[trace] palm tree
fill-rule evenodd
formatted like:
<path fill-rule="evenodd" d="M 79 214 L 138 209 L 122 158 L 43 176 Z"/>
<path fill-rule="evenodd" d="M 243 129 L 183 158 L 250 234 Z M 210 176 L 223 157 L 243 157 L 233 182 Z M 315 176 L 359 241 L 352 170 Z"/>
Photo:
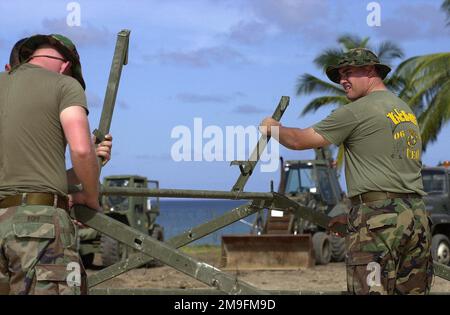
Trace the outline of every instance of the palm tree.
<path fill-rule="evenodd" d="M 343 35 L 338 38 L 339 47 L 327 49 L 313 60 L 315 64 L 324 71 L 328 65 L 337 64 L 340 57 L 344 53 L 353 48 L 367 48 L 375 52 L 378 56 L 381 62 L 389 65 L 395 59 L 403 57 L 403 52 L 398 46 L 391 42 L 387 41 L 383 42 L 375 49 L 369 44 L 369 37 L 362 38 L 355 35 Z M 313 99 L 305 106 L 301 114 L 302 116 L 308 113 L 314 112 L 321 107 L 329 105 L 336 105 L 341 106 L 349 103 L 344 91 L 339 85 L 325 81 L 313 75 L 307 73 L 300 76 L 297 82 L 297 95 L 308 95 L 314 93 L 323 93 L 324 95 Z M 392 90 L 397 91 L 403 89 L 404 83 L 402 78 L 396 76 L 392 76 L 384 82 Z M 340 146 L 337 156 L 337 161 L 338 169 L 341 169 L 343 161 L 343 147 Z"/>
<path fill-rule="evenodd" d="M 362 38 L 355 35 L 342 35 L 337 41 L 340 47 L 336 48 L 331 48 L 326 50 L 314 59 L 314 63 L 321 69 L 325 70 L 328 65 L 337 64 L 338 60 L 342 54 L 353 48 L 367 48 L 375 52 L 378 56 L 381 62 L 389 65 L 395 59 L 403 57 L 403 52 L 398 46 L 391 42 L 387 41 L 383 42 L 375 49 L 369 45 L 369 37 Z M 314 93 L 328 93 L 328 95 L 316 98 L 311 101 L 306 105 L 301 114 L 302 115 L 315 111 L 323 106 L 330 105 L 344 105 L 350 102 L 346 97 L 344 91 L 339 85 L 322 80 L 311 74 L 304 74 L 297 80 L 297 95 L 306 95 Z M 385 82 L 391 89 L 398 90 L 401 86 L 401 78 L 393 77 Z"/>
<path fill-rule="evenodd" d="M 403 99 L 408 103 L 418 117 L 418 121 L 421 128 L 421 133 L 423 148 L 425 150 L 428 144 L 436 140 L 438 134 L 443 126 L 450 118 L 450 53 L 437 53 L 428 55 L 413 57 L 402 62 L 395 71 L 395 75 L 405 78 L 405 85 L 399 95 Z"/>
<path fill-rule="evenodd" d="M 401 63 L 395 71 L 394 76 L 402 77 L 404 85 L 401 90 L 399 95 L 409 104 L 417 116 L 420 127 L 423 146 L 424 151 L 428 144 L 436 140 L 439 133 L 444 124 L 450 119 L 450 53 L 446 52 L 414 57 L 408 59 Z M 440 8 L 447 14 L 447 26 L 450 26 L 450 0 L 444 0 Z"/>

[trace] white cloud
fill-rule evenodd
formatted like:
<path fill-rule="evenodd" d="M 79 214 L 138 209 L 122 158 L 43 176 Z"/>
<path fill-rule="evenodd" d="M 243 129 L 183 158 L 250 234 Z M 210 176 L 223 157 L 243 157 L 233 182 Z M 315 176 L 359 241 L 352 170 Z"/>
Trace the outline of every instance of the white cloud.
<path fill-rule="evenodd" d="M 216 47 L 199 48 L 201 49 L 186 51 L 176 51 L 162 52 L 152 55 L 145 55 L 144 60 L 156 60 L 163 64 L 169 64 L 182 65 L 200 68 L 208 67 L 214 64 L 228 64 L 236 63 L 241 64 L 248 61 L 245 56 L 231 47 L 223 46 L 214 46 Z"/>
<path fill-rule="evenodd" d="M 245 114 L 257 114 L 266 112 L 266 110 L 265 110 L 253 105 L 242 105 L 235 107 L 233 110 L 234 113 Z"/>
<path fill-rule="evenodd" d="M 175 97 L 179 100 L 186 103 L 226 103 L 230 102 L 233 98 L 233 97 L 225 95 L 215 94 L 211 94 L 205 95 L 207 94 L 185 93 L 180 93 Z"/>
<path fill-rule="evenodd" d="M 329 2 L 324 0 L 259 0 L 250 2 L 256 13 L 263 19 L 270 23 L 277 25 L 282 31 L 291 33 L 294 32 L 298 33 L 309 25 L 313 25 L 321 21 L 329 19 L 330 15 L 330 11 Z"/>
<path fill-rule="evenodd" d="M 83 25 L 78 27 L 71 27 L 67 25 L 65 17 L 58 19 L 44 19 L 42 22 L 42 29 L 38 32 L 45 33 L 60 33 L 66 36 L 72 40 L 76 45 L 81 47 L 86 46 L 102 46 L 115 39 L 115 36 L 105 27 L 97 27 L 87 22 L 83 23 Z"/>
<path fill-rule="evenodd" d="M 426 39 L 446 38 L 450 37 L 450 28 L 445 28 L 445 15 L 440 9 L 439 5 L 425 4 L 420 4 L 416 5 L 410 4 L 400 6 L 387 17 L 382 18 L 380 27 L 375 28 L 375 32 L 380 38 L 399 41 L 406 41 Z"/>
<path fill-rule="evenodd" d="M 239 23 L 231 27 L 229 37 L 230 40 L 240 43 L 249 45 L 261 43 L 268 35 L 269 33 L 269 26 L 268 24 L 256 21 L 250 21 L 248 22 L 244 21 L 240 21 Z"/>

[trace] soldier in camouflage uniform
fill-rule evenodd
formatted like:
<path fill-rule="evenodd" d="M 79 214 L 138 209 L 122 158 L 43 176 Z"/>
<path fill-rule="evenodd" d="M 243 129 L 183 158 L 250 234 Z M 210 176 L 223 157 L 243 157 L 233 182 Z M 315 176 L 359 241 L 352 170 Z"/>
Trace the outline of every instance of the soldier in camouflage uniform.
<path fill-rule="evenodd" d="M 19 64 L 0 76 L 0 294 L 73 294 L 86 293 L 85 273 L 77 252 L 75 227 L 68 214 L 67 188 L 69 184 L 83 184 L 83 192 L 73 194 L 73 202 L 98 209 L 98 166 L 86 116 L 87 108 L 84 92 L 85 87 L 78 55 L 72 42 L 63 35 L 34 35 L 19 45 Z M 65 143 L 69 144 L 74 170 L 65 175 Z"/>
<path fill-rule="evenodd" d="M 389 66 L 380 63 L 377 56 L 368 49 L 358 48 L 349 51 L 342 56 L 338 64 L 327 68 L 326 73 L 330 80 L 342 86 L 348 99 L 352 102 L 333 111 L 328 117 L 311 127 L 304 129 L 283 127 L 280 123 L 268 117 L 262 123 L 262 131 L 270 135 L 270 127 L 279 127 L 279 142 L 290 149 L 305 149 L 325 146 L 331 144 L 344 145 L 348 194 L 352 202 L 352 208 L 349 214 L 333 218 L 330 222 L 330 228 L 337 224 L 346 224 L 348 233 L 346 237 L 347 251 L 347 283 L 349 294 L 428 294 L 432 279 L 431 236 L 429 222 L 422 198 L 424 194 L 421 176 L 421 154 L 422 146 L 419 127 L 415 116 L 409 106 L 386 88 L 383 82 L 390 70 Z"/>
<path fill-rule="evenodd" d="M 112 143 L 113 138 L 111 134 L 107 134 L 104 141 L 100 142 L 96 147 L 96 155 L 101 158 L 102 158 L 103 166 L 109 161 L 111 157 Z M 21 45 L 28 38 L 22 38 L 14 44 L 10 54 L 9 63 L 5 65 L 5 71 L 9 72 L 14 67 L 20 65 L 19 56 L 19 49 Z M 73 221 L 81 228 L 77 229 L 77 244 L 86 239 L 94 239 L 98 236 L 99 232 L 91 228 L 89 228 L 76 221 Z M 70 195 L 69 196 L 69 206 L 71 206 Z M 69 170 L 69 174 L 70 172 L 73 170 Z"/>

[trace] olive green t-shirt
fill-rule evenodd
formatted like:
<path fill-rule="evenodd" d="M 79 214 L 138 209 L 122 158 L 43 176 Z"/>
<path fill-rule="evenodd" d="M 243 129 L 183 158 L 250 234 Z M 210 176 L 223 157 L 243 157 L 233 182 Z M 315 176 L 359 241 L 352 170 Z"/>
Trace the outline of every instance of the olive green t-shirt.
<path fill-rule="evenodd" d="M 421 176 L 421 162 L 422 146 L 419 127 L 415 116 L 409 106 L 390 91 L 375 91 L 366 96 L 335 110 L 326 118 L 312 127 L 318 133 L 330 142 L 336 145 L 344 144 L 345 154 L 345 170 L 348 193 L 349 197 L 371 191 L 384 191 L 402 193 L 417 193 L 425 196 Z"/>
<path fill-rule="evenodd" d="M 87 110 L 86 100 L 84 91 L 78 81 L 68 76 L 52 72 L 38 66 L 26 63 L 10 73 L 4 72 L 0 73 L 0 199 L 5 196 L 26 192 L 49 192 L 67 195 L 67 181 L 65 161 L 65 155 L 66 141 L 60 121 L 60 114 L 65 108 L 76 105 L 82 106 Z"/>

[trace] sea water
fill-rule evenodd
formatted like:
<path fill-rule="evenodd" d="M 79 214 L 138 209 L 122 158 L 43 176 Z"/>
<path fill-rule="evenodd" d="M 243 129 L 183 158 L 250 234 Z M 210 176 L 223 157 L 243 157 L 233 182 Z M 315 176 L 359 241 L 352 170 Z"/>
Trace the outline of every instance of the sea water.
<path fill-rule="evenodd" d="M 166 241 L 175 236 L 218 217 L 235 208 L 248 203 L 246 200 L 190 200 L 168 199 L 162 199 L 160 202 L 160 215 L 155 221 L 164 228 L 164 238 Z M 254 214 L 245 218 L 217 231 L 191 243 L 195 245 L 203 245 L 207 244 L 216 245 L 220 245 L 222 235 L 239 234 L 250 234 L 252 229 L 251 225 L 255 222 L 256 214 Z"/>

